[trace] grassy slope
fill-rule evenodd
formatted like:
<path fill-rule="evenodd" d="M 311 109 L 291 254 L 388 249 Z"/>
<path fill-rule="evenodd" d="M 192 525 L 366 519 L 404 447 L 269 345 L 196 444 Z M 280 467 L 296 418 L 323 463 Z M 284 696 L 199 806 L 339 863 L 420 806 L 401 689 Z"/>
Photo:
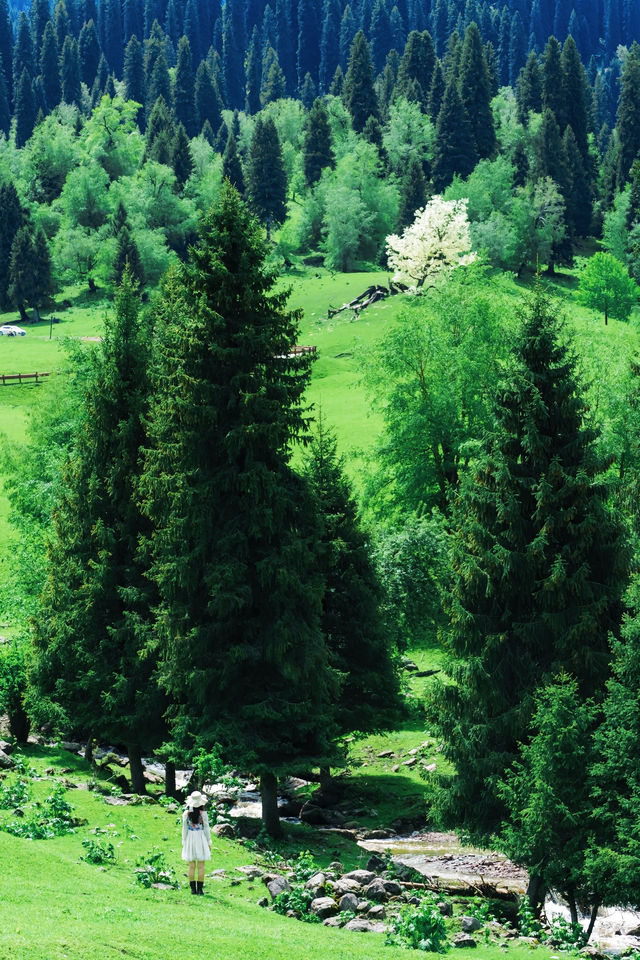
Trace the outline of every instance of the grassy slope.
<path fill-rule="evenodd" d="M 211 869 L 224 868 L 231 874 L 226 879 L 208 880 L 206 898 L 192 898 L 185 885 L 184 867 L 180 859 L 180 817 L 155 804 L 129 807 L 107 805 L 97 793 L 79 789 L 67 791 L 67 799 L 75 806 L 75 815 L 89 821 L 74 834 L 46 841 L 28 841 L 0 832 L 0 859 L 6 868 L 0 872 L 0 901 L 2 905 L 2 936 L 0 940 L 0 960 L 108 960 L 111 956 L 143 960 L 165 960 L 186 954 L 205 960 L 291 960 L 316 960 L 325 956 L 337 960 L 371 960 L 407 956 L 404 951 L 384 946 L 382 936 L 357 934 L 294 921 L 258 907 L 256 901 L 266 893 L 261 882 L 230 885 L 236 867 L 253 861 L 253 854 L 238 843 L 213 838 Z M 32 785 L 34 798 L 46 798 L 55 782 L 43 772 L 55 765 L 56 773 L 73 768 L 67 778 L 84 784 L 89 774 L 81 760 L 61 751 L 34 748 L 29 751 L 30 760 L 45 779 Z M 178 891 L 146 890 L 132 880 L 137 858 L 160 848 L 184 885 Z M 117 864 L 105 868 L 82 862 L 82 841 L 94 827 L 106 828 L 117 851 Z M 340 840 L 324 850 L 314 847 L 314 833 L 308 831 L 295 839 L 295 849 L 310 847 L 324 866 L 337 854 L 351 867 L 364 863 L 369 854 Z M 505 950 L 485 943 L 475 951 L 480 960 L 496 960 Z M 514 944 L 507 949 L 512 960 L 522 960 L 532 954 L 530 946 Z M 548 950 L 533 951 L 542 960 L 549 958 Z M 12 818 L 10 812 L 0 810 L 0 821 Z"/>

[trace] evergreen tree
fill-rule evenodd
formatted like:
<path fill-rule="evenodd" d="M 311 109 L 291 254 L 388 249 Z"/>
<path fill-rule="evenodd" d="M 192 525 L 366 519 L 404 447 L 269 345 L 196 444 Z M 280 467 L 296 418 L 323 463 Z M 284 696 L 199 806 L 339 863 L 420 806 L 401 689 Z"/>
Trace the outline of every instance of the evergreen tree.
<path fill-rule="evenodd" d="M 570 237 L 585 237 L 589 235 L 593 210 L 591 189 L 589 177 L 586 175 L 581 152 L 573 130 L 573 125 L 569 124 L 565 131 L 562 142 L 563 154 L 566 159 L 567 177 L 567 186 L 564 196 L 566 211 L 566 222 Z"/>
<path fill-rule="evenodd" d="M 318 99 L 313 104 L 306 122 L 303 145 L 303 168 L 306 182 L 309 187 L 313 186 L 320 178 L 322 171 L 325 167 L 333 167 L 335 163 L 332 148 L 332 135 L 327 111 L 322 100 Z"/>
<path fill-rule="evenodd" d="M 297 21 L 298 29 L 296 67 L 297 89 L 301 91 L 307 72 L 314 81 L 318 77 L 319 65 L 319 41 L 321 26 L 318 13 L 318 4 L 313 0 L 297 0 L 297 8 L 298 14 Z"/>
<path fill-rule="evenodd" d="M 14 114 L 16 122 L 16 147 L 21 148 L 30 137 L 34 128 L 37 110 L 32 81 L 28 71 L 24 68 L 16 89 Z"/>
<path fill-rule="evenodd" d="M 41 51 L 44 33 L 46 24 L 51 21 L 51 15 L 48 0 L 31 0 L 30 11 L 30 15 L 32 34 L 35 53 Z"/>
<path fill-rule="evenodd" d="M 262 58 L 260 54 L 260 45 L 257 26 L 254 26 L 251 40 L 245 62 L 245 89 L 246 93 L 245 104 L 245 112 L 252 114 L 257 113 L 260 109 L 260 94 L 262 74 Z"/>
<path fill-rule="evenodd" d="M 319 88 L 322 95 L 328 93 L 332 78 L 340 61 L 340 49 L 339 42 L 342 13 L 339 0 L 324 0 L 324 10 L 320 43 Z"/>
<path fill-rule="evenodd" d="M 27 17 L 24 11 L 19 14 L 16 36 L 16 41 L 13 50 L 12 66 L 13 88 L 13 103 L 17 106 L 18 94 L 18 87 L 21 82 L 24 70 L 26 70 L 30 80 L 34 80 L 36 73 L 35 56 L 31 31 Z"/>
<path fill-rule="evenodd" d="M 210 123 L 208 119 L 206 119 L 202 126 L 200 136 L 204 138 L 209 145 L 213 147 L 215 146 L 215 136 L 213 130 Z"/>
<path fill-rule="evenodd" d="M 223 155 L 223 177 L 242 195 L 245 189 L 243 171 L 242 166 L 238 152 L 236 140 L 232 131 L 229 130 Z"/>
<path fill-rule="evenodd" d="M 0 67 L 2 68 L 7 86 L 12 85 L 13 75 L 12 69 L 13 61 L 13 33 L 9 9 L 8 0 L 0 0 Z"/>
<path fill-rule="evenodd" d="M 271 117 L 263 118 L 259 116 L 255 125 L 250 147 L 246 171 L 246 192 L 248 203 L 254 212 L 269 228 L 272 223 L 282 223 L 286 216 L 286 175 L 283 163 L 280 143 L 275 123 Z"/>
<path fill-rule="evenodd" d="M 477 838 L 489 836 L 504 818 L 504 809 L 496 784 L 511 766 L 520 743 L 526 743 L 536 692 L 547 679 L 563 670 L 576 677 L 581 698 L 600 695 L 609 657 L 608 635 L 618 630 L 627 569 L 625 538 L 621 522 L 608 511 L 602 464 L 597 460 L 597 432 L 587 424 L 587 409 L 576 372 L 577 361 L 551 303 L 539 283 L 523 311 L 521 331 L 514 347 L 512 373 L 496 395 L 496 432 L 478 449 L 455 504 L 451 558 L 453 579 L 448 605 L 450 622 L 448 636 L 453 684 L 440 687 L 434 706 L 447 757 L 458 771 L 440 797 L 446 819 L 470 831 Z"/>
<path fill-rule="evenodd" d="M 53 278 L 51 257 L 47 240 L 44 232 L 41 228 L 36 231 L 33 241 L 33 257 L 35 274 L 37 279 L 31 294 L 31 301 L 36 319 L 39 320 L 39 309 L 51 296 L 55 290 Z"/>
<path fill-rule="evenodd" d="M 360 30 L 356 35 L 351 48 L 347 73 L 345 77 L 342 97 L 346 107 L 351 114 L 353 127 L 358 134 L 362 131 L 369 116 L 378 116 L 378 107 L 373 84 L 372 67 L 369 47 L 364 33 Z"/>
<path fill-rule="evenodd" d="M 3 67 L 0 61 L 0 134 L 3 134 L 8 139 L 10 130 L 11 116 L 8 90 Z"/>
<path fill-rule="evenodd" d="M 508 7 L 504 5 L 501 13 L 499 27 L 497 52 L 499 69 L 499 86 L 509 85 L 509 52 L 510 42 L 511 18 Z"/>
<path fill-rule="evenodd" d="M 406 97 L 410 89 L 416 95 L 424 112 L 427 112 L 427 103 L 436 60 L 433 42 L 429 33 L 425 31 L 421 33 L 414 30 L 409 35 L 399 65 L 396 89 L 396 95 Z"/>
<path fill-rule="evenodd" d="M 147 87 L 147 115 L 149 115 L 154 105 L 160 97 L 168 104 L 172 101 L 169 75 L 167 63 L 164 53 L 159 53 L 155 61 Z"/>
<path fill-rule="evenodd" d="M 451 183 L 455 174 L 459 174 L 463 178 L 467 177 L 473 169 L 477 160 L 471 127 L 468 120 L 455 82 L 450 82 L 446 88 L 440 112 L 437 119 L 432 174 L 434 186 L 437 191 L 442 191 Z"/>
<path fill-rule="evenodd" d="M 183 31 L 189 43 L 193 55 L 200 59 L 202 40 L 200 21 L 197 3 L 192 0 L 187 0 L 185 12 Z"/>
<path fill-rule="evenodd" d="M 321 624 L 332 667 L 342 679 L 340 694 L 335 706 L 338 731 L 345 735 L 356 729 L 363 732 L 378 731 L 391 727 L 399 712 L 399 686 L 391 655 L 389 634 L 382 611 L 383 592 L 377 574 L 369 545 L 358 521 L 357 507 L 344 472 L 344 460 L 338 456 L 336 439 L 320 418 L 305 465 L 305 475 L 309 482 L 323 523 L 322 542 L 325 549 L 321 564 L 325 585 Z"/>
<path fill-rule="evenodd" d="M 196 118 L 196 123 L 200 129 L 207 121 L 212 129 L 218 129 L 222 119 L 222 107 L 219 93 L 215 85 L 210 71 L 205 61 L 201 61 L 196 71 L 194 97 L 194 103 Z"/>
<path fill-rule="evenodd" d="M 435 0 L 435 4 L 432 6 L 431 15 L 431 33 L 437 54 L 441 59 L 444 55 L 447 41 L 449 34 L 447 19 L 447 7 L 446 0 Z"/>
<path fill-rule="evenodd" d="M 224 79 L 227 106 L 231 108 L 240 108 L 244 106 L 244 26 L 240 0 L 233 0 L 223 5 L 222 26 L 222 38 L 223 48 L 222 55 Z"/>
<path fill-rule="evenodd" d="M 340 25 L 339 43 L 340 55 L 340 66 L 346 68 L 348 62 L 350 50 L 357 32 L 357 25 L 352 10 L 351 5 L 347 3 L 344 9 Z"/>
<path fill-rule="evenodd" d="M 293 25 L 294 16 L 292 0 L 276 0 L 275 9 L 275 17 L 278 25 L 276 50 L 279 62 L 286 81 L 286 90 L 289 94 L 294 91 L 296 84 L 296 60 L 295 29 Z"/>
<path fill-rule="evenodd" d="M 249 216 L 233 188 L 225 184 L 217 207 L 204 218 L 201 241 L 190 249 L 190 260 L 166 285 L 155 325 L 163 331 L 157 339 L 154 393 L 148 420 L 150 437 L 141 486 L 144 509 L 152 523 L 151 572 L 160 592 L 158 619 L 166 682 L 179 707 L 174 733 L 206 748 L 219 743 L 223 755 L 260 776 L 265 827 L 273 836 L 279 833 L 275 777 L 306 765 L 327 765 L 332 726 L 330 702 L 336 692 L 320 627 L 322 579 L 318 571 L 318 530 L 308 490 L 289 465 L 292 442 L 308 433 L 300 403 L 310 375 L 308 358 L 287 358 L 298 336 L 298 314 L 286 311 L 286 294 L 272 292 L 276 278 L 264 268 L 266 251 L 260 226 Z M 179 502 L 166 495 L 180 489 Z"/>
<path fill-rule="evenodd" d="M 306 110 L 310 110 L 316 98 L 317 91 L 316 86 L 312 78 L 310 73 L 307 73 L 304 79 L 304 81 L 300 90 L 300 99 Z"/>
<path fill-rule="evenodd" d="M 10 259 L 12 246 L 18 230 L 27 224 L 27 213 L 22 208 L 14 183 L 10 181 L 0 184 L 0 209 L 2 213 L 0 220 L 0 308 L 4 311 L 10 308 L 11 301 L 8 292 Z"/>
<path fill-rule="evenodd" d="M 516 96 L 518 107 L 518 119 L 523 125 L 527 125 L 530 111 L 538 113 L 542 111 L 542 76 L 536 51 L 531 51 L 524 66 L 520 72 L 516 87 Z"/>
<path fill-rule="evenodd" d="M 95 79 L 91 89 L 91 103 L 94 108 L 99 101 L 107 84 L 109 75 L 107 62 L 103 54 L 101 54 Z"/>
<path fill-rule="evenodd" d="M 102 45 L 104 53 L 111 70 L 119 79 L 122 75 L 124 47 L 122 20 L 121 0 L 104 0 L 105 34 Z"/>
<path fill-rule="evenodd" d="M 496 141 L 491 104 L 491 93 L 487 68 L 481 38 L 476 24 L 471 22 L 466 31 L 461 56 L 459 82 L 460 97 L 469 121 L 477 155 L 479 159 L 487 158 L 495 151 Z"/>
<path fill-rule="evenodd" d="M 559 43 L 554 37 L 550 37 L 545 47 L 542 71 L 543 75 L 542 84 L 542 105 L 553 113 L 562 132 L 566 124 L 566 113 L 568 106 L 563 100 L 564 80 L 561 59 L 561 49 Z"/>
<path fill-rule="evenodd" d="M 194 165 L 190 147 L 190 142 L 183 124 L 179 123 L 172 143 L 172 154 L 171 161 L 178 185 L 183 188 L 193 171 Z"/>
<path fill-rule="evenodd" d="M 391 40 L 391 26 L 387 0 L 375 0 L 371 20 L 369 32 L 369 38 L 373 69 L 376 76 L 383 68 L 386 56 L 390 48 Z"/>
<path fill-rule="evenodd" d="M 146 130 L 146 141 L 145 158 L 167 165 L 171 165 L 173 153 L 173 146 L 176 130 L 172 114 L 163 98 L 159 97 L 154 104 L 149 117 Z"/>
<path fill-rule="evenodd" d="M 87 86 L 90 90 L 97 72 L 101 52 L 95 25 L 93 20 L 89 20 L 82 27 L 79 37 L 79 54 L 81 79 Z"/>
<path fill-rule="evenodd" d="M 77 41 L 67 35 L 63 44 L 59 63 L 62 98 L 64 102 L 80 106 L 81 100 L 81 83 Z"/>
<path fill-rule="evenodd" d="M 561 56 L 561 65 L 563 80 L 563 91 L 565 102 L 568 106 L 566 117 L 567 121 L 571 126 L 582 158 L 583 168 L 586 174 L 588 170 L 589 156 L 588 135 L 591 124 L 590 117 L 590 98 L 585 70 L 573 38 L 569 35 L 564 44 Z"/>
<path fill-rule="evenodd" d="M 137 247 L 130 233 L 129 227 L 125 221 L 117 232 L 117 248 L 113 266 L 113 274 L 115 282 L 118 286 L 129 283 L 135 288 L 143 286 L 144 280 L 144 272 Z M 129 275 L 126 277 L 127 270 Z"/>
<path fill-rule="evenodd" d="M 72 35 L 71 25 L 65 2 L 65 0 L 57 0 L 54 9 L 54 18 L 53 16 L 54 29 L 59 51 L 63 46 L 65 38 Z"/>
<path fill-rule="evenodd" d="M 126 45 L 133 35 L 141 42 L 144 38 L 144 21 L 143 6 L 140 0 L 124 0 L 123 5 L 123 38 Z"/>
<path fill-rule="evenodd" d="M 57 45 L 52 23 L 48 21 L 45 27 L 40 56 L 40 71 L 42 79 L 42 89 L 46 107 L 49 112 L 60 102 L 61 96 Z"/>
<path fill-rule="evenodd" d="M 499 68 L 496 49 L 491 41 L 488 41 L 485 46 L 485 56 L 487 67 L 491 96 L 494 97 L 498 94 L 499 86 L 498 76 Z"/>
<path fill-rule="evenodd" d="M 125 50 L 123 71 L 124 93 L 125 99 L 134 101 L 144 107 L 145 97 L 145 82 L 142 45 L 135 34 L 130 37 Z"/>
<path fill-rule="evenodd" d="M 509 32 L 509 42 L 508 65 L 509 84 L 514 88 L 518 75 L 524 64 L 527 56 L 527 38 L 519 11 L 516 10 L 513 15 Z"/>
<path fill-rule="evenodd" d="M 144 437 L 143 422 L 147 393 L 148 335 L 139 318 L 135 290 L 130 275 L 126 275 L 116 297 L 116 315 L 107 319 L 104 338 L 94 359 L 74 442 L 65 468 L 48 555 L 48 573 L 34 639 L 36 654 L 33 682 L 40 695 L 39 710 L 64 728 L 126 744 L 134 793 L 146 793 L 141 754 L 157 746 L 165 731 L 162 716 L 167 704 L 157 685 L 158 662 L 147 642 L 153 639 L 149 624 L 150 584 L 144 579 L 137 541 L 148 529 L 137 504 L 136 482 L 140 452 Z"/>
<path fill-rule="evenodd" d="M 51 264 L 46 239 L 40 229 L 36 235 L 28 222 L 17 230 L 12 244 L 9 262 L 8 289 L 8 296 L 19 312 L 23 323 L 29 322 L 25 306 L 30 305 L 34 310 L 34 319 L 39 320 L 39 308 L 52 293 Z"/>
<path fill-rule="evenodd" d="M 173 89 L 173 99 L 174 111 L 177 121 L 183 125 L 189 137 L 195 136 L 198 128 L 195 117 L 194 94 L 194 79 L 191 49 L 188 39 L 183 35 L 178 43 L 177 60 Z"/>
<path fill-rule="evenodd" d="M 340 65 L 338 65 L 335 72 L 329 92 L 331 96 L 341 97 L 344 86 L 344 77 L 342 69 Z"/>
<path fill-rule="evenodd" d="M 263 64 L 260 97 L 261 106 L 265 106 L 269 103 L 273 102 L 286 96 L 286 79 L 280 64 L 278 56 L 273 47 L 269 46 L 265 51 L 263 59 Z"/>
<path fill-rule="evenodd" d="M 427 104 L 427 112 L 433 123 L 436 123 L 441 108 L 446 86 L 441 61 L 437 58 L 434 68 L 430 86 Z"/>
<path fill-rule="evenodd" d="M 563 195 L 567 192 L 569 173 L 560 129 L 555 117 L 551 110 L 544 108 L 542 115 L 542 122 L 535 142 L 536 160 L 536 172 L 538 177 L 550 177 L 559 187 Z"/>
<path fill-rule="evenodd" d="M 398 220 L 398 233 L 414 222 L 417 210 L 424 207 L 427 195 L 427 186 L 421 162 L 412 154 L 409 158 L 400 186 L 400 206 Z"/>
<path fill-rule="evenodd" d="M 617 130 L 620 147 L 619 172 L 619 182 L 622 186 L 627 181 L 632 163 L 640 151 L 640 45 L 635 41 L 630 49 L 625 61 L 622 73 L 617 115 Z"/>

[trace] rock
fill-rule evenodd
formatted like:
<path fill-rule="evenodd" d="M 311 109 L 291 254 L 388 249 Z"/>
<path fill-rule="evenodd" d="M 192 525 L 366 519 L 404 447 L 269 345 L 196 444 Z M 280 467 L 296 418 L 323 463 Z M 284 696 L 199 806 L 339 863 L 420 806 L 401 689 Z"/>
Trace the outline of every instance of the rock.
<path fill-rule="evenodd" d="M 410 759 L 405 761 L 403 761 L 403 765 L 408 767 L 412 767 L 413 766 L 417 763 L 418 760 L 419 759 L 415 756 Z"/>
<path fill-rule="evenodd" d="M 267 897 L 261 897 L 257 902 L 258 907 L 267 908 L 269 905 L 269 901 Z"/>
<path fill-rule="evenodd" d="M 378 904 L 371 907 L 368 912 L 368 917 L 372 919 L 379 920 L 383 920 L 386 915 L 385 907 L 381 904 Z"/>
<path fill-rule="evenodd" d="M 415 672 L 419 670 L 418 665 L 413 661 L 407 658 L 403 658 L 402 663 L 402 670 L 409 672 Z"/>
<path fill-rule="evenodd" d="M 339 916 L 333 916 L 327 918 L 323 920 L 323 925 L 329 927 L 342 927 L 343 919 Z"/>
<path fill-rule="evenodd" d="M 386 902 L 388 895 L 383 881 L 379 878 L 375 878 L 371 883 L 364 887 L 363 894 L 369 899 L 378 902 Z"/>
<path fill-rule="evenodd" d="M 11 769 L 14 765 L 14 761 L 2 750 L 0 750 L 0 768 L 5 769 Z"/>
<path fill-rule="evenodd" d="M 295 818 L 299 817 L 303 804 L 300 799 L 288 798 L 278 804 L 278 812 L 280 817 L 290 817 Z"/>
<path fill-rule="evenodd" d="M 461 930 L 466 933 L 471 933 L 481 929 L 483 925 L 476 917 L 468 916 L 462 916 L 460 921 L 461 925 Z"/>
<path fill-rule="evenodd" d="M 449 917 L 453 915 L 453 911 L 452 904 L 447 902 L 442 901 L 437 904 L 437 907 L 442 916 L 446 916 Z"/>
<path fill-rule="evenodd" d="M 356 912 L 358 908 L 358 897 L 352 893 L 345 893 L 339 900 L 338 905 L 340 912 L 351 911 Z"/>
<path fill-rule="evenodd" d="M 223 868 L 218 868 L 211 871 L 208 875 L 211 878 L 217 878 L 222 879 L 226 877 L 226 870 Z"/>
<path fill-rule="evenodd" d="M 324 888 L 326 881 L 326 877 L 324 873 L 320 872 L 308 879 L 305 884 L 305 889 L 316 891 Z"/>
<path fill-rule="evenodd" d="M 156 882 L 151 884 L 152 888 L 166 890 L 170 890 L 175 889 L 169 884 L 160 882 Z"/>
<path fill-rule="evenodd" d="M 408 755 L 411 757 L 415 756 L 420 752 L 420 748 L 414 748 L 408 751 Z"/>
<path fill-rule="evenodd" d="M 236 871 L 244 874 L 247 880 L 252 881 L 263 877 L 264 871 L 255 865 L 245 865 L 236 868 Z"/>
<path fill-rule="evenodd" d="M 119 806 L 124 805 L 128 805 L 128 800 L 123 797 L 111 796 L 104 796 L 104 802 L 109 805 L 115 805 Z"/>
<path fill-rule="evenodd" d="M 327 870 L 331 873 L 339 875 L 343 873 L 344 867 L 342 863 L 338 861 L 332 861 L 328 866 Z"/>
<path fill-rule="evenodd" d="M 356 830 L 357 824 L 353 824 L 353 828 L 349 828 L 349 824 L 345 824 L 345 827 L 318 827 L 319 831 L 326 834 L 332 834 L 336 836 L 355 841 L 359 838 Z"/>
<path fill-rule="evenodd" d="M 4 740 L 0 740 L 0 751 L 4 752 L 5 754 L 10 755 L 13 749 L 12 744 Z"/>
<path fill-rule="evenodd" d="M 290 891 L 291 887 L 288 881 L 284 876 L 276 875 L 267 883 L 267 889 L 273 900 L 281 893 Z"/>
<path fill-rule="evenodd" d="M 255 839 L 259 834 L 262 828 L 262 819 L 245 816 L 236 818 L 235 825 L 236 832 L 239 836 L 250 839 Z"/>
<path fill-rule="evenodd" d="M 421 901 L 419 897 L 418 897 L 414 895 L 410 896 L 406 896 L 406 902 L 409 904 L 416 906 L 420 905 Z"/>
<path fill-rule="evenodd" d="M 367 870 L 377 874 L 383 872 L 387 867 L 387 861 L 379 855 L 374 853 L 369 859 L 367 863 Z"/>
<path fill-rule="evenodd" d="M 394 764 L 392 768 L 392 772 L 397 773 L 399 770 L 399 766 L 398 764 Z"/>
<path fill-rule="evenodd" d="M 366 886 L 376 879 L 376 874 L 369 870 L 358 869 L 353 871 L 348 872 L 343 875 L 342 880 L 352 880 L 361 885 L 362 886 Z"/>
<path fill-rule="evenodd" d="M 367 914 L 371 906 L 370 902 L 367 900 L 359 900 L 357 906 L 356 912 L 362 914 Z"/>
<path fill-rule="evenodd" d="M 335 915 L 338 909 L 337 905 L 333 899 L 329 897 L 320 897 L 313 900 L 312 901 L 309 908 L 310 912 L 323 919 L 327 917 Z"/>
<path fill-rule="evenodd" d="M 218 794 L 214 797 L 216 805 L 227 806 L 233 807 L 236 803 L 236 799 L 233 795 L 224 793 L 222 794 Z"/>
<path fill-rule="evenodd" d="M 390 897 L 394 897 L 401 896 L 404 891 L 401 885 L 397 882 L 393 880 L 383 880 L 384 888 L 386 892 Z"/>
<path fill-rule="evenodd" d="M 329 812 L 311 801 L 307 801 L 300 810 L 299 815 L 301 821 L 311 825 L 330 825 L 332 818 Z"/>
<path fill-rule="evenodd" d="M 452 945 L 457 948 L 475 948 L 477 945 L 475 940 L 467 933 L 462 932 L 455 935 L 452 941 Z"/>
<path fill-rule="evenodd" d="M 157 784 L 164 783 L 164 778 L 158 775 L 147 770 L 143 770 L 143 777 L 146 782 L 153 784 Z"/>
<path fill-rule="evenodd" d="M 362 884 L 343 875 L 334 885 L 334 893 L 339 896 L 349 893 L 359 894 L 362 889 Z"/>
<path fill-rule="evenodd" d="M 390 828 L 380 828 L 367 831 L 362 833 L 361 839 L 366 840 L 370 840 L 387 839 L 396 835 L 396 832 Z"/>
<path fill-rule="evenodd" d="M 638 925 L 634 927 L 633 928 L 626 931 L 626 935 L 629 936 L 640 937 L 640 925 Z"/>
<path fill-rule="evenodd" d="M 61 748 L 70 752 L 77 753 L 82 749 L 82 745 L 78 742 L 70 741 L 63 741 L 59 744 Z"/>
<path fill-rule="evenodd" d="M 429 764 L 425 764 L 424 766 L 424 770 L 428 772 L 434 772 L 436 769 L 436 765 L 435 763 L 431 763 Z"/>
<path fill-rule="evenodd" d="M 378 758 L 384 758 L 393 757 L 394 755 L 394 751 L 392 750 L 384 750 L 386 751 L 382 751 L 377 754 Z"/>
<path fill-rule="evenodd" d="M 357 932 L 367 932 L 384 933 L 387 929 L 386 924 L 361 918 L 355 918 L 347 923 L 344 928 L 345 930 L 349 930 Z"/>

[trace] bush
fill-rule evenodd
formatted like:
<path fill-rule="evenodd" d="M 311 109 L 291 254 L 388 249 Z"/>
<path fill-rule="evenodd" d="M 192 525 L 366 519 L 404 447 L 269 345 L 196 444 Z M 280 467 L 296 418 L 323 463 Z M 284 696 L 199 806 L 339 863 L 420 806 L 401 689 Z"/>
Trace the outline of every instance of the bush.
<path fill-rule="evenodd" d="M 82 841 L 82 846 L 85 848 L 86 852 L 82 859 L 89 863 L 96 864 L 114 863 L 116 859 L 115 850 L 113 844 L 109 841 L 97 838 L 88 838 Z"/>
<path fill-rule="evenodd" d="M 395 945 L 431 952 L 442 952 L 446 941 L 446 926 L 444 918 L 438 909 L 436 899 L 430 896 L 425 896 L 419 906 L 414 907 L 409 905 L 405 906 L 397 916 L 392 918 L 386 940 L 386 944 Z"/>
<path fill-rule="evenodd" d="M 564 950 L 578 950 L 585 946 L 586 942 L 586 935 L 584 930 L 579 924 L 573 923 L 561 916 L 555 916 L 551 922 L 549 932 L 545 938 L 547 944 L 555 949 Z"/>
<path fill-rule="evenodd" d="M 18 777 L 14 782 L 5 784 L 0 784 L 0 809 L 6 809 L 13 810 L 28 802 L 29 798 L 27 780 Z"/>
<path fill-rule="evenodd" d="M 48 839 L 69 833 L 73 833 L 78 822 L 73 816 L 73 807 L 65 798 L 65 788 L 60 784 L 44 802 L 35 802 L 30 817 L 1 824 L 0 828 L 11 835 L 28 839 Z"/>
<path fill-rule="evenodd" d="M 137 883 L 146 888 L 150 888 L 155 883 L 165 884 L 175 889 L 179 887 L 179 882 L 175 876 L 175 872 L 166 862 L 164 853 L 156 848 L 137 860 L 136 864 L 135 877 Z"/>
<path fill-rule="evenodd" d="M 320 868 L 314 859 L 311 853 L 307 850 L 299 853 L 298 857 L 292 862 L 292 867 L 295 880 L 299 883 L 303 883 L 310 879 L 314 874 L 318 873 Z"/>
<path fill-rule="evenodd" d="M 309 912 L 310 905 L 316 895 L 313 891 L 307 890 L 300 884 L 293 886 L 290 891 L 286 891 L 275 897 L 274 904 L 274 911 L 282 915 L 286 915 L 288 911 L 293 911 L 298 919 L 307 922 L 321 922 L 318 916 Z"/>

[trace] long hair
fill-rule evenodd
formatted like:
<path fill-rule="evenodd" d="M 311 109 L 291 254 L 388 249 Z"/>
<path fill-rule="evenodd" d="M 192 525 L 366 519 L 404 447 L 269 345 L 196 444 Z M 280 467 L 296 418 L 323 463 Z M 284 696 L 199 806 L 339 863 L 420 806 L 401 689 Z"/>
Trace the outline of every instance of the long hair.
<path fill-rule="evenodd" d="M 195 807 L 188 810 L 188 816 L 192 824 L 196 825 L 200 823 L 202 819 L 202 807 Z"/>

